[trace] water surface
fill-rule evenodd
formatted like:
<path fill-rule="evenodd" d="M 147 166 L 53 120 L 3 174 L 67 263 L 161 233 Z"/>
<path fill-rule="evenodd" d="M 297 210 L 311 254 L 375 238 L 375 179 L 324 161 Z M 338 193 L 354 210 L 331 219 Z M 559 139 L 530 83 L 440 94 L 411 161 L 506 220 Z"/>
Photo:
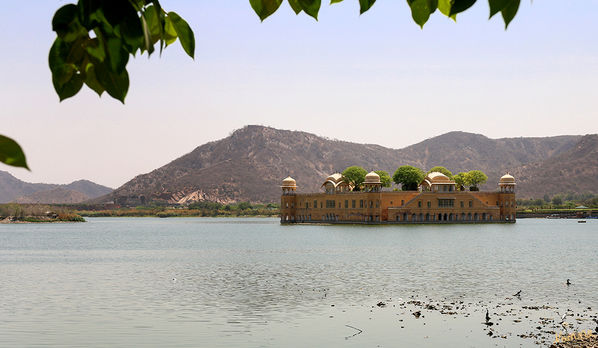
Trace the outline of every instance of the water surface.
<path fill-rule="evenodd" d="M 505 339 L 490 339 L 480 324 L 485 307 L 493 308 L 505 301 L 518 308 L 531 305 L 550 305 L 544 316 L 568 309 L 595 313 L 598 303 L 598 220 L 579 225 L 576 220 L 525 219 L 514 224 L 390 226 L 313 225 L 281 226 L 276 219 L 181 218 L 175 219 L 141 218 L 89 218 L 87 223 L 0 225 L 0 347 L 117 346 L 221 347 L 318 346 L 359 347 L 428 346 L 534 346 L 534 339 L 521 339 L 513 335 Z M 423 318 L 415 319 L 411 314 L 415 309 L 398 306 L 410 299 L 444 303 L 460 301 L 473 304 L 465 310 L 471 315 L 441 315 L 433 311 L 425 312 Z M 531 328 L 505 320 L 497 329 L 509 325 L 525 333 Z M 505 300 L 521 288 L 522 300 Z M 382 308 L 375 305 L 381 300 L 388 305 Z M 574 285 L 563 285 L 568 277 Z M 581 322 L 583 328 L 591 323 Z"/>

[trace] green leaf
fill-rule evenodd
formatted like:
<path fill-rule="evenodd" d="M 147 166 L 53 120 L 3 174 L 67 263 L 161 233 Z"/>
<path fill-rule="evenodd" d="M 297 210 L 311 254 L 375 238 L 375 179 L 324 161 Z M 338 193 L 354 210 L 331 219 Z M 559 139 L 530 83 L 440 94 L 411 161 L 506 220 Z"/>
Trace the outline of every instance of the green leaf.
<path fill-rule="evenodd" d="M 359 0 L 360 6 L 360 14 L 362 14 L 369 10 L 372 7 L 376 0 Z"/>
<path fill-rule="evenodd" d="M 68 54 L 68 48 L 62 39 L 56 38 L 50 50 L 48 58 L 49 66 L 52 72 L 53 72 L 65 63 L 65 58 Z"/>
<path fill-rule="evenodd" d="M 435 11 L 438 5 L 437 0 L 407 0 L 408 3 L 411 9 L 412 15 L 413 20 L 422 28 L 429 18 L 431 14 Z"/>
<path fill-rule="evenodd" d="M 288 0 L 288 2 L 290 6 L 293 10 L 296 13 L 294 14 L 299 14 L 302 10 L 301 5 L 300 5 L 298 0 Z M 341 1 L 343 0 L 339 0 Z"/>
<path fill-rule="evenodd" d="M 79 72 L 73 69 L 70 74 L 70 78 L 64 82 L 59 82 L 59 78 L 55 79 L 54 78 L 55 75 L 53 73 L 53 84 L 56 91 L 59 97 L 59 100 L 62 101 L 75 95 L 79 92 L 83 85 L 83 78 Z M 64 65 L 65 70 L 69 70 L 68 65 Z"/>
<path fill-rule="evenodd" d="M 153 9 L 153 16 L 155 16 L 156 24 L 156 28 L 158 32 L 157 34 L 154 34 L 153 28 L 153 24 L 150 24 L 150 30 L 152 30 L 153 35 L 157 35 L 153 39 L 153 43 L 159 41 L 160 45 L 160 56 L 165 46 L 164 37 L 164 30 L 166 19 L 165 15 L 165 11 L 161 7 L 159 1 L 155 0 L 151 2 L 153 6 L 148 7 L 145 9 L 150 11 Z"/>
<path fill-rule="evenodd" d="M 251 6 L 262 21 L 272 14 L 281 6 L 282 0 L 249 0 Z"/>
<path fill-rule="evenodd" d="M 56 11 L 52 20 L 52 30 L 56 32 L 60 36 L 65 35 L 70 29 L 71 24 L 76 18 L 78 13 L 78 9 L 76 5 L 72 4 L 67 4 Z"/>
<path fill-rule="evenodd" d="M 137 12 L 131 5 L 122 7 L 124 11 L 122 20 L 119 26 L 120 31 L 124 43 L 123 47 L 128 48 L 128 53 L 135 53 L 139 49 L 144 49 L 144 33 L 142 24 L 142 20 Z"/>
<path fill-rule="evenodd" d="M 456 22 L 456 14 L 451 15 L 450 12 L 451 12 L 452 0 L 438 0 L 438 8 L 441 13 L 452 19 Z"/>
<path fill-rule="evenodd" d="M 106 47 L 108 55 L 111 70 L 118 74 L 122 73 L 125 69 L 129 59 L 129 54 L 123 46 L 123 41 L 116 37 L 110 37 L 106 42 Z"/>
<path fill-rule="evenodd" d="M 108 94 L 114 98 L 120 100 L 124 105 L 124 100 L 128 91 L 129 85 L 129 79 L 128 74 L 126 70 L 119 74 L 112 71 L 106 66 L 106 62 L 102 63 L 94 66 L 95 72 L 96 77 L 98 82 L 103 86 Z"/>
<path fill-rule="evenodd" d="M 450 16 L 457 14 L 466 10 L 472 6 L 474 4 L 475 4 L 476 0 L 452 0 L 452 3 L 450 11 Z"/>
<path fill-rule="evenodd" d="M 321 4 L 321 0 L 298 0 L 299 3 L 303 11 L 312 17 L 317 20 L 318 15 Z"/>
<path fill-rule="evenodd" d="M 96 12 L 101 11 L 100 7 L 101 5 L 101 0 L 79 0 L 78 3 L 79 16 L 81 20 L 81 24 L 89 31 L 100 24 L 97 22 L 97 16 Z"/>
<path fill-rule="evenodd" d="M 18 143 L 12 139 L 2 135 L 0 135 L 0 162 L 4 163 L 11 166 L 20 167 L 30 170 L 26 162 L 26 158 L 24 153 L 22 149 Z"/>
<path fill-rule="evenodd" d="M 514 1 L 512 0 L 487 0 L 489 1 L 490 13 L 489 18 L 491 18 L 496 14 L 501 11 L 511 3 Z"/>
<path fill-rule="evenodd" d="M 52 83 L 59 97 L 60 101 L 73 96 L 80 90 L 83 84 L 83 78 L 78 72 L 75 64 L 66 61 L 69 57 L 71 49 L 70 50 L 69 45 L 59 38 L 56 38 L 50 50 L 49 57 L 49 64 L 52 74 Z M 75 47 L 81 47 L 78 45 L 72 45 Z"/>
<path fill-rule="evenodd" d="M 102 62 L 105 60 L 106 54 L 105 50 L 103 45 L 98 38 L 94 38 L 94 39 L 89 40 L 86 46 L 86 51 L 89 55 L 93 57 L 99 61 Z"/>
<path fill-rule="evenodd" d="M 101 97 L 101 96 L 105 90 L 101 83 L 98 81 L 95 73 L 95 69 L 93 64 L 92 63 L 88 63 L 85 70 L 85 83 L 88 87 L 94 91 Z"/>
<path fill-rule="evenodd" d="M 63 88 L 61 87 L 73 78 L 72 77 L 76 70 L 75 66 L 71 64 L 62 64 L 53 66 L 52 75 L 52 79 L 54 86 L 57 91 Z"/>
<path fill-rule="evenodd" d="M 52 28 L 57 34 L 57 36 L 66 42 L 71 42 L 83 37 L 88 36 L 88 31 L 79 23 L 78 14 L 78 10 L 76 5 L 70 4 L 71 5 L 66 5 L 57 10 L 52 21 Z"/>
<path fill-rule="evenodd" d="M 142 20 L 143 33 L 144 43 L 144 50 L 148 52 L 148 56 L 152 54 L 154 50 L 154 49 L 152 41 L 152 36 L 147 22 L 144 15 L 143 14 L 141 18 Z"/>
<path fill-rule="evenodd" d="M 162 39 L 164 42 L 166 46 L 167 46 L 176 41 L 177 37 L 177 33 L 170 17 L 165 17 L 164 22 L 164 29 Z"/>
<path fill-rule="evenodd" d="M 520 2 L 520 0 L 513 0 L 507 7 L 503 8 L 501 12 L 503 19 L 505 23 L 505 30 L 507 29 L 509 24 L 513 19 L 517 13 L 519 8 Z"/>
<path fill-rule="evenodd" d="M 186 21 L 182 19 L 179 15 L 174 12 L 169 12 L 168 15 L 177 34 L 183 48 L 188 55 L 192 58 L 194 58 L 195 45 L 195 41 L 194 34 L 192 30 Z"/>
<path fill-rule="evenodd" d="M 160 20 L 157 11 L 159 10 L 154 6 L 150 6 L 143 12 L 143 16 L 146 22 L 147 28 L 149 32 L 150 36 L 150 44 L 152 47 L 159 40 L 161 40 L 163 31 L 163 26 Z M 176 35 L 176 33 L 173 27 L 173 31 Z"/>

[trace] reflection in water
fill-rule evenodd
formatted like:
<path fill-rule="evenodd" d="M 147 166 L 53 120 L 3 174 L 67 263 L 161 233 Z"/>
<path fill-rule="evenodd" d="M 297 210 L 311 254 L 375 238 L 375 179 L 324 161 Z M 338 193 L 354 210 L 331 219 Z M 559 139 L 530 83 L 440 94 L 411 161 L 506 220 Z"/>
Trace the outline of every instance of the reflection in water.
<path fill-rule="evenodd" d="M 281 226 L 273 219 L 92 219 L 86 224 L 0 226 L 0 269 L 6 281 L 0 283 L 0 318 L 5 334 L 0 335 L 1 346 L 73 345 L 197 346 L 198 341 L 207 346 L 304 346 L 308 345 L 355 346 L 398 343 L 420 345 L 466 342 L 517 346 L 534 342 L 510 338 L 504 341 L 490 341 L 481 327 L 486 308 L 507 308 L 548 304 L 552 307 L 580 310 L 598 306 L 598 273 L 592 271 L 598 265 L 596 223 L 576 224 L 572 221 L 523 220 L 513 225 L 383 226 Z M 460 301 L 469 307 L 458 310 L 462 315 L 440 315 L 423 309 L 421 320 L 410 314 L 418 308 L 400 303 L 399 298 L 407 300 L 413 298 L 438 304 Z M 522 300 L 504 300 L 520 289 Z M 346 325 L 362 330 L 363 334 L 344 340 L 356 332 Z M 374 306 L 382 300 L 389 305 L 385 308 Z M 572 280 L 572 286 L 564 285 L 567 278 Z"/>

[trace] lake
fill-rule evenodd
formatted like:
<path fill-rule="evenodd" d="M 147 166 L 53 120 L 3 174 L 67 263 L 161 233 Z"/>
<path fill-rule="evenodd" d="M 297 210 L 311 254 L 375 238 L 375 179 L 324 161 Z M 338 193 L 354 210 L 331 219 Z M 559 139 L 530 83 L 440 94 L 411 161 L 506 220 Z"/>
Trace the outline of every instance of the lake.
<path fill-rule="evenodd" d="M 516 224 L 355 226 L 349 225 L 280 225 L 277 219 L 257 218 L 88 218 L 88 223 L 0 225 L 0 347 L 395 347 L 399 346 L 502 347 L 536 346 L 554 340 L 554 332 L 563 331 L 558 318 L 567 311 L 568 332 L 594 328 L 598 302 L 598 219 L 579 225 L 576 220 L 520 219 Z M 487 308 L 494 326 L 483 325 Z M 512 296 L 521 289 L 521 297 Z"/>

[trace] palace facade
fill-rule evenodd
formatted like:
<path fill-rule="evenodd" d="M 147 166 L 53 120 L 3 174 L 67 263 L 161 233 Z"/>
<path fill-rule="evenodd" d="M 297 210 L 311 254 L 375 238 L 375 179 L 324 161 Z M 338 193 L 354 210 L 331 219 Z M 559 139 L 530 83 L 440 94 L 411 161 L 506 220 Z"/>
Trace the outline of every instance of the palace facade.
<path fill-rule="evenodd" d="M 352 191 L 352 187 L 345 181 L 340 173 L 331 174 L 322 185 L 322 193 L 297 193 L 297 182 L 291 176 L 283 180 L 281 202 L 281 223 L 372 223 L 376 224 L 407 223 L 512 223 L 516 221 L 515 180 L 513 176 L 506 174 L 500 178 L 497 191 L 490 192 L 457 190 L 456 183 L 445 175 L 438 172 L 429 173 L 419 186 L 418 191 L 383 191 L 379 176 L 374 172 L 367 173 L 362 191 Z"/>

